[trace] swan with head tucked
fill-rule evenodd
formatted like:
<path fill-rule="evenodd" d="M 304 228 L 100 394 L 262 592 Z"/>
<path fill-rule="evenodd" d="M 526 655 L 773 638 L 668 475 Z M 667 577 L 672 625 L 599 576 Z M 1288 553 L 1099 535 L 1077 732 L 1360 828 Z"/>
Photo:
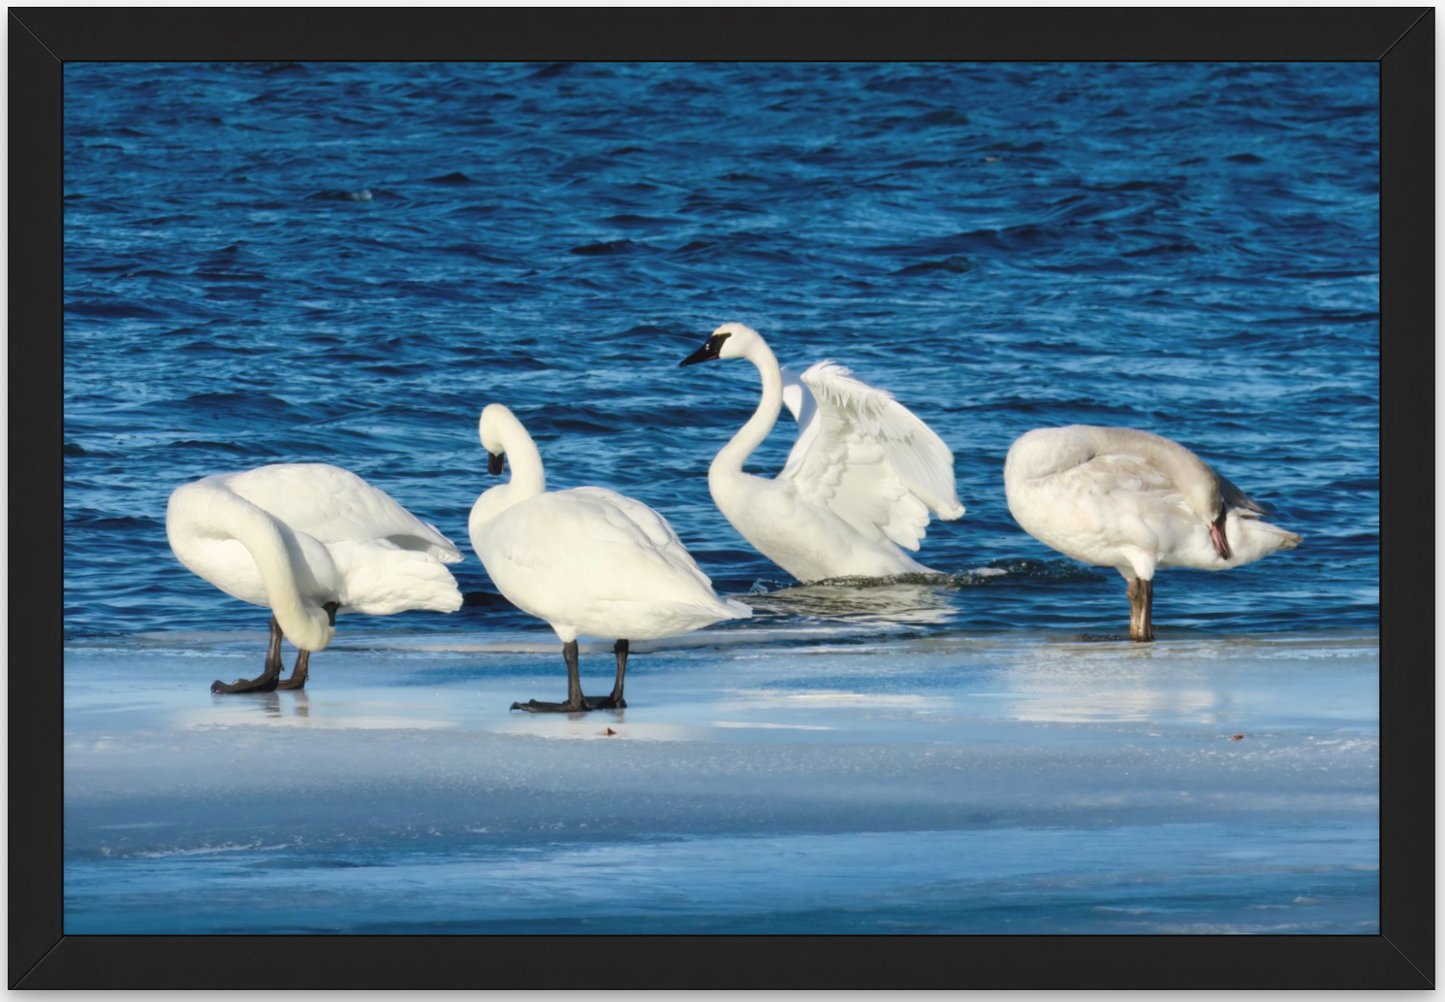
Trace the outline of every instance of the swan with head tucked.
<path fill-rule="evenodd" d="M 489 473 L 501 474 L 505 460 L 511 467 L 511 480 L 484 492 L 473 506 L 468 526 L 473 547 L 500 593 L 523 611 L 549 623 L 561 641 L 568 672 L 568 696 L 564 703 L 514 703 L 511 708 L 534 712 L 566 712 L 625 707 L 624 686 L 629 640 L 665 638 L 698 629 L 719 621 L 749 617 L 752 610 L 738 601 L 720 599 L 665 518 L 641 502 L 595 486 L 547 492 L 541 457 L 530 435 L 507 407 L 493 403 L 482 411 L 478 432 L 489 457 Z M 580 686 L 577 638 L 579 634 L 615 639 L 616 677 L 610 697 L 585 697 Z"/>
<path fill-rule="evenodd" d="M 263 675 L 226 684 L 216 680 L 211 691 L 225 693 L 302 688 L 307 680 L 310 653 L 324 649 L 334 637 L 336 614 L 353 612 L 382 616 L 417 609 L 452 613 L 462 606 L 462 597 L 446 564 L 462 561 L 462 554 L 448 539 L 356 474 L 327 464 L 276 464 L 238 473 L 215 475 L 179 487 L 170 495 L 166 517 L 166 531 L 174 554 L 186 568 L 232 597 L 272 609 L 270 642 Z M 292 677 L 280 682 L 282 636 L 300 649 Z"/>
<path fill-rule="evenodd" d="M 1020 437 L 1009 450 L 1003 475 L 1010 512 L 1025 531 L 1059 552 L 1086 563 L 1116 568 L 1126 580 L 1131 609 L 1130 639 L 1152 641 L 1152 580 L 1157 568 L 1174 567 L 1219 571 L 1245 565 L 1276 551 L 1295 548 L 1302 537 L 1261 520 L 1267 511 L 1183 446 L 1153 433 L 1129 429 L 1077 425 L 1033 430 Z"/>
<path fill-rule="evenodd" d="M 762 396 L 754 415 L 716 456 L 709 470 L 709 488 L 720 511 L 755 548 L 804 583 L 847 576 L 885 577 L 908 573 L 933 573 L 903 551 L 918 551 L 932 513 L 945 521 L 957 519 L 966 512 L 956 495 L 952 452 L 936 433 L 889 394 L 853 378 L 849 369 L 825 360 L 795 377 L 783 370 L 758 332 L 736 322 L 719 326 L 700 348 L 681 362 L 681 367 L 718 359 L 748 359 L 761 372 Z M 771 431 L 785 402 L 798 422 L 798 435 L 782 472 L 772 479 L 744 473 L 743 463 Z"/>

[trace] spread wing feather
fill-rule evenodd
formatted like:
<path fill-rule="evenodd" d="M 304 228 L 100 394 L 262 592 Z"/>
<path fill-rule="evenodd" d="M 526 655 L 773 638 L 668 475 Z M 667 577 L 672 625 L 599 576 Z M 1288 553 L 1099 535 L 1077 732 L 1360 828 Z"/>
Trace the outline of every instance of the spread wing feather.
<path fill-rule="evenodd" d="M 849 369 L 828 361 L 816 363 L 795 379 L 785 372 L 784 400 L 800 422 L 799 436 L 778 479 L 789 481 L 805 499 L 829 508 L 863 536 L 880 541 L 885 538 L 914 551 L 925 534 L 930 512 L 950 521 L 965 514 L 954 485 L 953 456 L 946 444 L 925 424 L 888 394 L 853 378 Z"/>

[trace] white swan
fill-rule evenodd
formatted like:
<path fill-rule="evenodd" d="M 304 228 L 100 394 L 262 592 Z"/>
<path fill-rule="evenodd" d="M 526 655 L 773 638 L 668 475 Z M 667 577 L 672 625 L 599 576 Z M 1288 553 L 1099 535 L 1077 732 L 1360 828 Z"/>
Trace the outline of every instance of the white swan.
<path fill-rule="evenodd" d="M 186 568 L 231 596 L 272 609 L 270 643 L 263 675 L 228 685 L 216 680 L 212 692 L 227 693 L 304 687 L 310 652 L 322 650 L 332 641 L 338 611 L 386 615 L 414 609 L 451 612 L 461 608 L 462 598 L 452 574 L 442 565 L 463 560 L 461 552 L 432 526 L 422 522 L 384 493 L 347 470 L 324 464 L 274 464 L 239 473 L 212 476 L 178 487 L 170 496 L 165 521 L 172 552 Z M 282 635 L 300 649 L 291 679 L 280 682 Z"/>
<path fill-rule="evenodd" d="M 798 378 L 788 378 L 758 332 L 737 322 L 719 326 L 703 346 L 679 364 L 687 366 L 716 359 L 744 358 L 756 364 L 762 376 L 762 397 L 756 412 L 715 458 L 709 469 L 709 487 L 719 510 L 755 548 L 802 582 L 849 576 L 881 577 L 930 571 L 902 551 L 917 551 L 932 513 L 945 520 L 956 520 L 966 512 L 956 495 L 952 452 L 927 425 L 891 397 L 853 378 L 849 369 L 826 361 L 811 366 Z M 799 423 L 798 436 L 782 472 L 772 479 L 744 473 L 742 464 L 770 432 L 785 401 Z"/>
<path fill-rule="evenodd" d="M 529 614 L 549 623 L 561 641 L 568 672 L 568 697 L 565 703 L 514 703 L 512 708 L 536 712 L 563 712 L 626 707 L 623 692 L 629 639 L 663 639 L 724 620 L 749 617 L 752 611 L 740 602 L 720 599 L 666 520 L 657 512 L 635 500 L 601 488 L 587 487 L 548 493 L 539 452 L 529 434 L 508 407 L 490 403 L 479 418 L 479 436 L 489 455 L 489 473 L 501 474 L 504 456 L 513 471 L 509 482 L 483 492 L 472 509 L 468 526 L 473 548 L 503 596 Z M 586 698 L 581 691 L 576 637 L 580 634 L 616 639 L 617 670 L 612 694 L 605 698 Z"/>
<path fill-rule="evenodd" d="M 1276 551 L 1296 547 L 1302 537 L 1261 520 L 1267 511 L 1183 446 L 1157 435 L 1133 429 L 1077 426 L 1031 430 L 1012 444 L 1006 459 L 1004 477 L 1009 509 L 1021 528 L 1052 548 L 1082 562 L 1116 568 L 1126 579 L 1131 608 L 1130 639 L 1152 641 L 1152 579 L 1157 568 L 1177 567 L 1216 571 L 1248 564 Z"/>

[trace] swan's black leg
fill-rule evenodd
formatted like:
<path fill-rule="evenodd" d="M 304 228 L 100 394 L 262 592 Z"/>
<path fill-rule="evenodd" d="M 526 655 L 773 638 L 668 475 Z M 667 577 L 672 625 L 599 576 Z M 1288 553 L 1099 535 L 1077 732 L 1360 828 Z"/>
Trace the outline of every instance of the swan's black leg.
<path fill-rule="evenodd" d="M 584 711 L 590 709 L 582 693 L 578 660 L 578 643 L 574 640 L 564 644 L 563 653 L 568 669 L 568 697 L 566 703 L 553 703 L 530 700 L 526 703 L 514 702 L 510 709 L 537 713 L 560 712 L 571 713 Z"/>
<path fill-rule="evenodd" d="M 1152 581 L 1138 578 L 1129 578 L 1128 583 L 1128 595 L 1131 607 L 1130 624 L 1130 639 L 1139 642 L 1153 642 L 1152 621 Z"/>
<path fill-rule="evenodd" d="M 624 709 L 627 705 L 623 697 L 624 683 L 629 646 L 628 640 L 619 639 L 614 646 L 614 650 L 617 660 L 617 671 L 613 690 L 609 697 L 583 697 L 589 709 Z"/>
<path fill-rule="evenodd" d="M 304 688 L 308 677 L 309 651 L 301 650 L 298 655 L 292 675 L 288 679 L 278 682 L 277 689 L 298 690 Z"/>
<path fill-rule="evenodd" d="M 282 669 L 281 650 L 283 635 L 274 614 L 270 621 L 270 640 L 263 674 L 253 679 L 240 679 L 229 685 L 217 680 L 211 685 L 211 693 L 216 694 L 251 692 L 270 692 L 276 690 Z"/>

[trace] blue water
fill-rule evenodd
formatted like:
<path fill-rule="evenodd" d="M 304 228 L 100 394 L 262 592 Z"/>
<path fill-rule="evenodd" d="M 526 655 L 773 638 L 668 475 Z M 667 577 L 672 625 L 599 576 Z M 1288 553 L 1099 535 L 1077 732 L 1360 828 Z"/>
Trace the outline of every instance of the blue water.
<path fill-rule="evenodd" d="M 67 932 L 1377 932 L 1379 879 L 1378 65 L 164 65 L 68 63 L 65 70 L 65 871 Z M 752 324 L 794 366 L 830 357 L 897 395 L 955 448 L 962 521 L 932 524 L 920 558 L 950 580 L 796 588 L 723 520 L 706 491 L 707 463 L 757 403 L 757 374 L 740 363 L 677 369 L 706 333 L 729 319 Z M 467 511 L 489 479 L 475 419 L 493 399 L 512 405 L 539 441 L 552 486 L 610 485 L 661 509 L 723 593 L 746 594 L 755 618 L 659 644 L 635 644 L 625 710 L 567 718 L 508 714 L 512 699 L 562 697 L 556 638 L 497 597 L 466 542 Z M 201 475 L 283 461 L 326 461 L 354 469 L 463 545 L 460 613 L 345 618 L 304 691 L 213 698 L 206 687 L 259 669 L 266 612 L 226 597 L 175 562 L 163 532 L 168 492 Z M 1144 427 L 1187 443 L 1306 538 L 1300 548 L 1226 574 L 1164 572 L 1155 593 L 1156 645 L 1097 640 L 1123 631 L 1127 607 L 1118 575 L 1076 565 L 1023 534 L 1008 516 L 1000 475 L 1008 445 L 1028 428 L 1076 421 Z M 613 671 L 607 645 L 583 641 L 584 687 L 605 692 Z M 780 470 L 793 433 L 781 422 L 749 468 Z"/>
<path fill-rule="evenodd" d="M 67 635 L 254 626 L 265 616 L 195 579 L 169 556 L 162 519 L 169 490 L 200 475 L 280 461 L 330 461 L 358 471 L 464 545 L 468 507 L 488 485 L 475 417 L 493 399 L 512 405 L 539 440 L 553 485 L 609 484 L 662 509 L 722 591 L 777 589 L 789 579 L 744 543 L 710 503 L 707 462 L 756 404 L 756 372 L 739 364 L 679 370 L 675 364 L 721 321 L 741 320 L 761 329 L 786 364 L 832 357 L 900 397 L 954 447 L 964 520 L 932 526 L 922 557 L 941 571 L 1007 568 L 1005 576 L 960 576 L 944 628 L 1116 630 L 1126 611 L 1119 578 L 1074 565 L 1020 532 L 1007 513 L 1000 472 L 1010 441 L 1033 426 L 1082 422 L 1144 427 L 1188 443 L 1307 538 L 1301 548 L 1227 575 L 1171 573 L 1160 582 L 1155 617 L 1162 628 L 1219 632 L 1378 624 L 1378 76 L 1375 64 L 1203 65 L 202 65 L 66 65 L 65 567 Z M 523 625 L 496 600 L 457 613 L 346 623 L 348 633 Z M 781 423 L 750 468 L 778 471 L 792 438 Z M 492 591 L 473 558 L 457 569 L 464 592 Z"/>

